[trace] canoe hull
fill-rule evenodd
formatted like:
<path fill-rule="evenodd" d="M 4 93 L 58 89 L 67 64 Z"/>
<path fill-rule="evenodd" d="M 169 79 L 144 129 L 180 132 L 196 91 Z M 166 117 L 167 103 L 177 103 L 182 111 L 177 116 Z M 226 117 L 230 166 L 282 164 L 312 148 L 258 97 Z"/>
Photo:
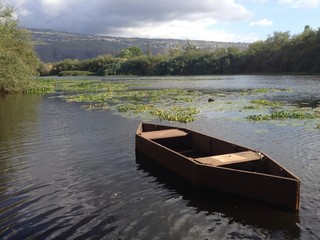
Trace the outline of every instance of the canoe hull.
<path fill-rule="evenodd" d="M 136 150 L 138 154 L 141 154 L 163 166 L 177 174 L 196 186 L 209 188 L 244 198 L 266 203 L 280 208 L 292 211 L 298 211 L 300 203 L 300 181 L 297 177 L 263 153 L 263 158 L 251 161 L 227 164 L 219 166 L 213 166 L 199 162 L 194 158 L 178 152 L 175 150 L 181 148 L 181 144 L 187 144 L 190 140 L 192 143 L 192 147 L 201 148 L 202 153 L 206 152 L 209 155 L 241 152 L 251 150 L 247 148 L 182 128 L 174 128 L 186 133 L 186 136 L 164 137 L 161 139 L 151 139 L 144 136 L 142 132 L 154 132 L 168 129 L 172 129 L 172 127 L 149 124 L 141 124 L 137 130 L 136 139 Z M 209 147 L 214 146 L 214 150 Z"/>

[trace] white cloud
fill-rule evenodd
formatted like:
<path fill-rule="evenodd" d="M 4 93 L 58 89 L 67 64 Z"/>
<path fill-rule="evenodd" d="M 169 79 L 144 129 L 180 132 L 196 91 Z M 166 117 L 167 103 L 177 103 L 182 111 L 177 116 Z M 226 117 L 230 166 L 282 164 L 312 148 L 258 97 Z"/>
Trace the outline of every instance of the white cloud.
<path fill-rule="evenodd" d="M 218 41 L 225 42 L 252 42 L 258 40 L 258 38 L 255 34 L 251 34 L 241 35 L 221 30 L 211 29 L 209 22 L 189 21 L 191 22 L 185 21 L 175 20 L 169 22 L 158 24 L 151 23 L 142 27 L 136 27 L 120 29 L 116 29 L 112 34 L 113 35 L 125 37 L 136 37 L 136 36 L 148 38 L 168 38 L 196 40 Z"/>
<path fill-rule="evenodd" d="M 267 0 L 238 0 L 238 2 L 255 2 L 262 3 L 266 3 L 269 1 Z"/>
<path fill-rule="evenodd" d="M 41 10 L 50 17 L 58 17 L 60 14 L 67 13 L 69 9 L 70 1 L 58 0 L 40 0 L 39 3 L 41 7 Z"/>
<path fill-rule="evenodd" d="M 287 4 L 294 8 L 315 8 L 319 6 L 320 6 L 320 0 L 279 0 L 278 2 L 280 3 Z"/>
<path fill-rule="evenodd" d="M 273 21 L 269 20 L 265 18 L 254 22 L 252 22 L 248 25 L 253 26 L 269 26 L 273 25 Z"/>
<path fill-rule="evenodd" d="M 22 16 L 25 17 L 32 14 L 34 12 L 27 10 L 29 9 L 26 9 L 20 8 L 18 12 L 17 13 L 18 16 Z"/>
<path fill-rule="evenodd" d="M 137 36 L 162 36 L 174 38 L 205 39 L 219 39 L 222 41 L 223 35 L 226 40 L 235 38 L 229 33 L 224 33 L 211 28 L 219 23 L 227 23 L 246 20 L 252 15 L 249 11 L 235 0 L 174 0 L 141 0 L 137 1 L 129 0 L 39 0 L 7 0 L 8 3 L 16 7 L 18 16 L 22 25 L 26 27 L 35 28 L 41 28 L 82 33 L 91 33 L 111 35 L 112 34 L 117 34 Z"/>

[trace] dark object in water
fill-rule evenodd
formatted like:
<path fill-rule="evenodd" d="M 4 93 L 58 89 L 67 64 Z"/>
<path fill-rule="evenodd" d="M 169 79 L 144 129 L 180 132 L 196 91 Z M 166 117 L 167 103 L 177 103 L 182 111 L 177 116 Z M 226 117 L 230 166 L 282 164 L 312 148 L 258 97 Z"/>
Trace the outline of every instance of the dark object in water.
<path fill-rule="evenodd" d="M 230 194 L 257 201 L 292 211 L 298 211 L 300 206 L 300 179 L 265 154 L 248 148 L 211 137 L 183 128 L 143 123 L 138 128 L 136 135 L 136 151 L 159 163 L 187 180 L 196 186 L 210 188 Z"/>
<path fill-rule="evenodd" d="M 214 102 L 216 100 L 214 98 L 210 97 L 208 100 L 208 102 Z"/>

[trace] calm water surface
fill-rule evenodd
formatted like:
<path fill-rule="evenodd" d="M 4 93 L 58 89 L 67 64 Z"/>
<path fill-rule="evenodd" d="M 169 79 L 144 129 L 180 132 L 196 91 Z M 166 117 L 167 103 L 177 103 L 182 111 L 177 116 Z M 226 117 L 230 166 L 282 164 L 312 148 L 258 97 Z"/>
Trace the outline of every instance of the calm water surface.
<path fill-rule="evenodd" d="M 127 118 L 117 114 L 113 111 L 84 111 L 78 103 L 66 103 L 62 99 L 52 96 L 0 96 L 0 239 L 320 239 L 320 131 L 314 128 L 320 121 L 302 120 L 283 123 L 279 122 L 263 122 L 255 123 L 237 119 L 242 113 L 235 111 L 202 111 L 195 122 L 185 124 L 162 121 L 161 123 L 186 127 L 266 152 L 302 179 L 301 197 L 301 211 L 297 214 L 273 209 L 210 193 L 200 192 L 168 173 L 160 174 L 159 170 L 136 158 L 134 148 L 134 136 L 136 128 L 143 118 L 139 117 Z M 286 101 L 287 105 L 318 110 L 320 103 L 320 76 L 227 76 L 215 77 L 179 78 L 154 78 L 149 82 L 151 88 L 166 88 L 170 87 L 194 89 L 211 93 L 224 93 L 235 92 L 250 88 L 280 88 L 293 90 L 279 93 L 269 93 L 265 97 L 273 100 Z M 130 80 L 134 82 L 144 82 L 145 78 Z M 230 99 L 234 100 L 238 96 L 230 94 Z M 158 119 L 151 122 L 160 123 Z"/>

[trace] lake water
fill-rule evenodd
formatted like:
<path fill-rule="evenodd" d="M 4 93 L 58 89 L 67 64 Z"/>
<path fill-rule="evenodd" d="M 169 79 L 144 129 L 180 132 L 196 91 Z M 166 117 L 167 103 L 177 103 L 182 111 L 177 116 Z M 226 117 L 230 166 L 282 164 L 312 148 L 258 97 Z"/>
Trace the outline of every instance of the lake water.
<path fill-rule="evenodd" d="M 221 138 L 252 148 L 262 150 L 301 178 L 301 208 L 299 213 L 287 212 L 211 193 L 203 193 L 167 173 L 162 173 L 153 166 L 147 165 L 135 157 L 135 132 L 139 123 L 144 120 L 144 116 L 134 115 L 127 116 L 119 114 L 115 110 L 103 111 L 85 111 L 79 103 L 67 103 L 58 96 L 0 96 L 0 239 L 320 239 L 320 130 L 315 128 L 320 120 L 303 120 L 252 122 L 244 119 L 245 111 L 239 111 L 237 104 L 243 101 L 258 96 L 240 94 L 245 89 L 277 88 L 290 90 L 262 94 L 260 97 L 284 102 L 286 107 L 318 112 L 320 107 L 320 76 L 206 76 L 206 77 L 152 78 L 116 78 L 117 82 L 148 83 L 150 88 L 184 88 L 201 91 L 216 98 L 214 103 L 201 102 L 201 111 L 194 122 L 185 124 L 148 118 L 149 122 L 186 127 L 203 133 Z M 222 104 L 220 108 L 215 108 L 215 104 Z"/>

